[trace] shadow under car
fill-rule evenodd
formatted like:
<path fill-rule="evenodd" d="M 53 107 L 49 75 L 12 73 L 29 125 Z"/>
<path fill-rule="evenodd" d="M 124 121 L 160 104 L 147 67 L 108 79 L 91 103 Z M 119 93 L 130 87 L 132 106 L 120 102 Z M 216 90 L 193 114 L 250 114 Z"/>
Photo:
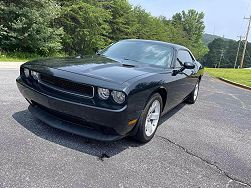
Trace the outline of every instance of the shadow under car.
<path fill-rule="evenodd" d="M 143 144 L 138 143 L 132 139 L 128 138 L 124 138 L 120 140 L 112 142 L 101 142 L 89 139 L 76 135 L 51 127 L 37 119 L 32 116 L 28 110 L 23 110 L 25 111 L 20 111 L 13 114 L 12 117 L 22 126 L 34 134 L 44 139 L 69 148 L 97 157 L 101 160 L 104 158 L 109 158 L 118 154 L 127 149 L 131 147 L 138 147 Z M 160 126 L 186 105 L 182 103 L 176 107 L 160 118 Z"/>

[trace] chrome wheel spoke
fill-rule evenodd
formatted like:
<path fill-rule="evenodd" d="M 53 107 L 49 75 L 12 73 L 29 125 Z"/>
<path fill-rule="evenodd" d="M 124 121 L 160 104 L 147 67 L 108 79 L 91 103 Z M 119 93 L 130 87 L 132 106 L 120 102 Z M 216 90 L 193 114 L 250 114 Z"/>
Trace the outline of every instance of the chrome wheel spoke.
<path fill-rule="evenodd" d="M 147 136 L 151 136 L 155 131 L 156 130 L 160 115 L 160 102 L 157 100 L 155 100 L 152 104 L 148 111 L 145 124 L 145 132 Z"/>
<path fill-rule="evenodd" d="M 159 118 L 159 113 L 153 113 L 150 115 L 150 119 L 153 120 L 158 120 Z"/>
<path fill-rule="evenodd" d="M 153 133 L 152 132 L 152 126 L 150 122 L 148 122 L 146 128 L 146 132 L 149 134 Z"/>
<path fill-rule="evenodd" d="M 194 100 L 196 100 L 198 96 L 199 86 L 198 82 L 197 84 L 194 91 Z"/>
<path fill-rule="evenodd" d="M 149 113 L 152 113 L 156 107 L 156 103 L 154 101 L 149 110 Z"/>

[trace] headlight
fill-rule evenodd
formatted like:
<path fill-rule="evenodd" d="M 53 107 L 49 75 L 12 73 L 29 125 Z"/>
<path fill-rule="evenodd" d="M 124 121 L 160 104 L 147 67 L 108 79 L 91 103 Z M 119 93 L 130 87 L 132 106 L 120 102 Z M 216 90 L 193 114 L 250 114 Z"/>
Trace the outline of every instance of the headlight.
<path fill-rule="evenodd" d="M 105 100 L 109 98 L 110 94 L 110 93 L 109 89 L 102 88 L 98 88 L 98 94 L 101 99 Z"/>
<path fill-rule="evenodd" d="M 39 78 L 39 73 L 34 71 L 31 71 L 31 77 L 32 75 L 33 79 L 38 80 Z"/>
<path fill-rule="evenodd" d="M 125 97 L 126 97 L 124 93 L 122 92 L 116 91 L 112 91 L 111 95 L 112 95 L 113 98 L 116 103 L 121 104 L 125 102 Z"/>
<path fill-rule="evenodd" d="M 26 68 L 23 69 L 25 77 L 28 78 L 30 75 L 30 70 Z"/>

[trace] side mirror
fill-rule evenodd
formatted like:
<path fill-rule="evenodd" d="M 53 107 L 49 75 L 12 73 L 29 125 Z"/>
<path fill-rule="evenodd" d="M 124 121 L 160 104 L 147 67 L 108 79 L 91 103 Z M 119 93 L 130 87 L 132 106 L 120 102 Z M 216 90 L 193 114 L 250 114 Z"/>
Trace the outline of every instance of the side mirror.
<path fill-rule="evenodd" d="M 182 68 L 178 70 L 173 70 L 173 74 L 171 75 L 176 76 L 178 74 L 182 72 L 186 69 L 194 69 L 195 67 L 196 66 L 192 63 L 190 62 L 186 62 L 184 63 Z"/>
<path fill-rule="evenodd" d="M 185 62 L 184 64 L 184 68 L 187 69 L 194 69 L 195 67 L 195 65 L 193 63 L 189 62 Z"/>

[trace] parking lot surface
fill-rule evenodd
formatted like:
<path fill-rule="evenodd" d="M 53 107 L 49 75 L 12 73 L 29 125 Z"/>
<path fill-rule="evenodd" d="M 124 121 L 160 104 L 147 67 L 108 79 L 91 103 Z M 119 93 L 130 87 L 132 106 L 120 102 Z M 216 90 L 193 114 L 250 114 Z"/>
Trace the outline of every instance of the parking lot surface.
<path fill-rule="evenodd" d="M 19 73 L 18 69 L 0 69 L 0 172 L 0 187 L 173 187 L 251 187 L 251 92 L 222 82 L 207 76 L 203 77 L 198 101 L 193 105 L 181 104 L 161 119 L 161 125 L 152 141 L 144 145 L 136 143 L 131 139 L 123 139 L 117 142 L 105 143 L 96 142 L 52 128 L 33 118 L 27 110 L 28 104 L 18 91 L 15 80 Z"/>

